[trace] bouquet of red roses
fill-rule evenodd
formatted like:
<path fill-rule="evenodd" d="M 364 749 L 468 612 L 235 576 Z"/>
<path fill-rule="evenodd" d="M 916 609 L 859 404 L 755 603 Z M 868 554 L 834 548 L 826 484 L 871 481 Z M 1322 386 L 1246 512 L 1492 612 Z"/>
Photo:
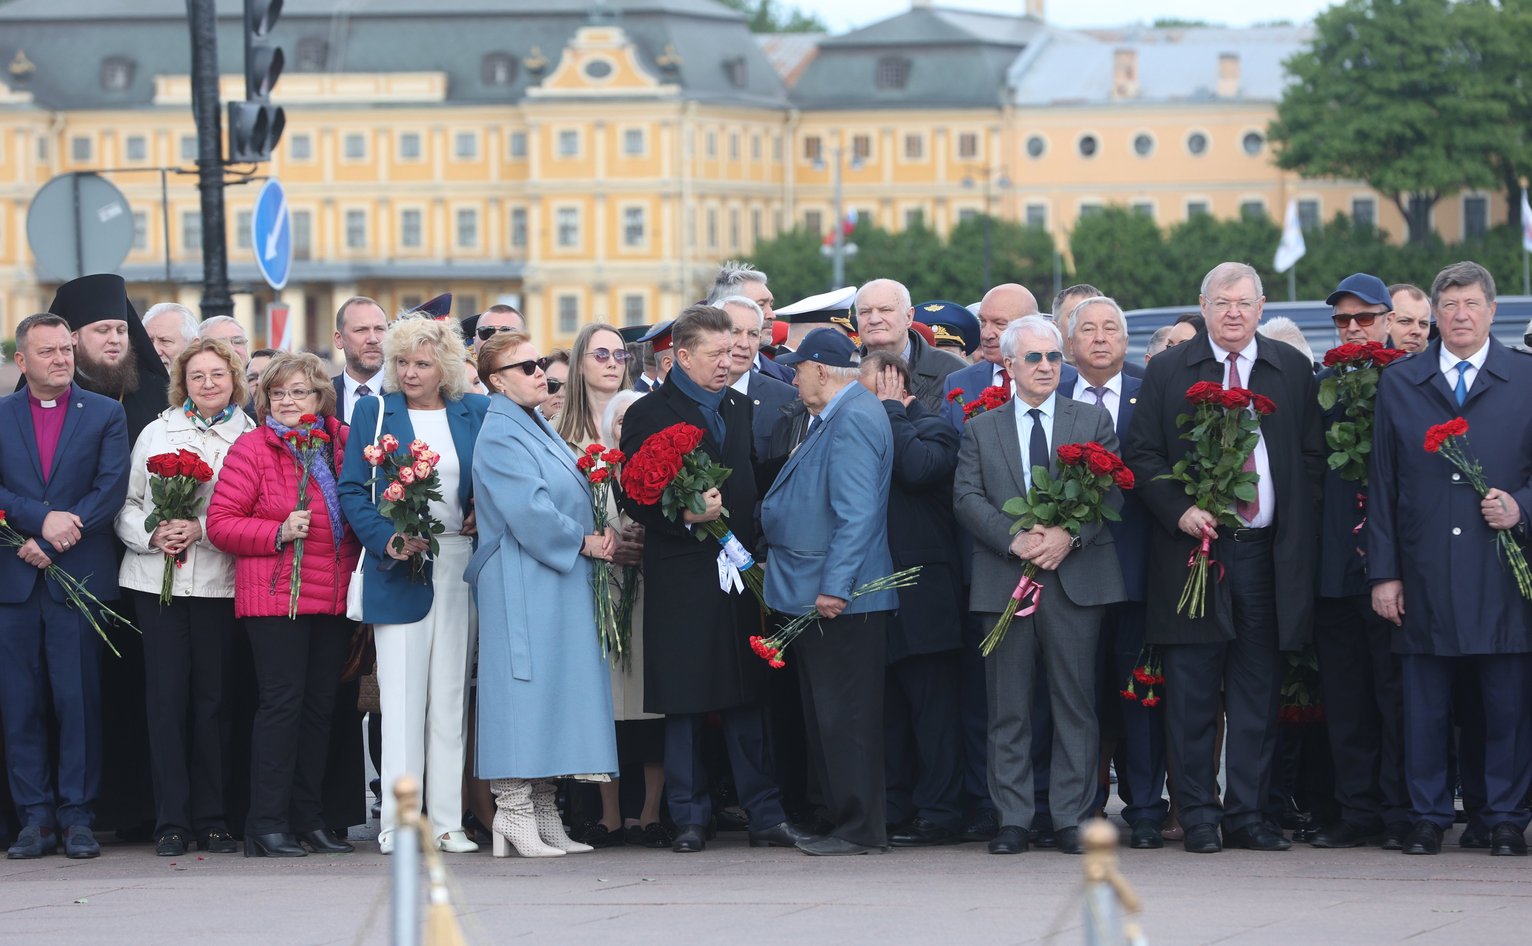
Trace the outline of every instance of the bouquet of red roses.
<path fill-rule="evenodd" d="M 597 630 L 604 657 L 617 656 L 626 665 L 629 660 L 631 624 L 624 628 L 612 597 L 613 579 L 611 563 L 595 559 L 592 580 Z M 608 526 L 608 499 L 613 468 L 624 462 L 625 456 L 621 451 L 594 442 L 577 459 L 576 466 L 586 477 L 591 489 L 593 519 L 596 533 L 604 533 Z"/>
<path fill-rule="evenodd" d="M 211 482 L 213 469 L 194 452 L 183 449 L 175 453 L 165 453 L 148 457 L 147 468 L 151 476 L 149 484 L 154 509 L 145 521 L 145 530 L 152 534 L 162 521 L 189 520 L 197 515 L 204 499 L 197 496 L 199 486 Z M 160 602 L 165 607 L 172 603 L 175 571 L 185 562 L 185 549 L 175 554 L 165 553 L 165 559 Z"/>
<path fill-rule="evenodd" d="M 1105 503 L 1113 487 L 1126 490 L 1134 487 L 1134 476 L 1118 456 L 1094 441 L 1059 445 L 1057 449 L 1059 471 L 1056 478 L 1042 465 L 1032 467 L 1032 484 L 1026 495 L 1008 500 L 1001 509 L 1008 515 L 1019 517 L 1011 527 L 1011 535 L 1038 526 L 1063 528 L 1076 538 L 1084 525 L 1121 520 L 1120 514 Z M 980 646 L 981 655 L 988 657 L 1003 639 L 1015 616 L 1028 616 L 1039 608 L 1043 586 L 1036 581 L 1037 565 L 1029 560 L 1023 568 L 1021 580 L 1007 601 L 999 620 Z"/>
<path fill-rule="evenodd" d="M 102 621 L 110 620 L 141 634 L 140 630 L 129 620 L 100 601 L 81 580 L 76 578 L 55 563 L 44 568 L 47 577 L 58 583 L 65 593 L 70 605 L 76 608 L 115 656 L 122 656 L 105 632 Z M 20 549 L 29 540 L 8 523 L 5 512 L 0 509 L 0 544 L 11 548 Z"/>
<path fill-rule="evenodd" d="M 768 637 L 759 635 L 751 636 L 748 640 L 753 651 L 775 669 L 781 669 L 786 663 L 780 654 L 811 624 L 820 618 L 817 608 L 811 608 L 789 620 L 774 634 Z M 851 595 L 852 601 L 868 593 L 911 587 L 917 583 L 923 566 L 917 565 L 902 570 L 888 576 L 868 582 L 854 590 Z"/>
<path fill-rule="evenodd" d="M 681 423 L 666 428 L 649 437 L 634 455 L 624 463 L 620 480 L 623 490 L 630 499 L 642 505 L 659 505 L 664 515 L 672 521 L 681 522 L 683 509 L 700 516 L 706 512 L 704 494 L 724 482 L 733 470 L 714 463 L 711 457 L 700 447 L 704 431 L 692 425 Z M 725 508 L 722 518 L 700 524 L 699 541 L 709 534 L 722 546 L 719 556 L 720 584 L 723 590 L 749 588 L 765 608 L 761 571 L 750 554 L 728 528 L 725 520 L 729 513 Z"/>
<path fill-rule="evenodd" d="M 963 388 L 955 388 L 946 395 L 947 401 L 958 405 L 962 410 L 965 421 L 984 412 L 1003 406 L 1011 397 L 1011 392 L 1008 386 L 992 386 L 984 389 L 976 399 L 969 401 L 964 398 L 965 392 Z"/>
<path fill-rule="evenodd" d="M 410 557 L 411 578 L 425 582 L 424 558 L 433 558 L 439 553 L 438 537 L 446 527 L 431 516 L 428 505 L 432 501 L 442 501 L 440 477 L 436 469 L 441 457 L 420 439 L 413 440 L 406 450 L 401 450 L 398 439 L 393 434 L 383 434 L 377 443 L 363 447 L 363 457 L 376 471 L 372 479 L 385 484 L 379 512 L 394 525 L 396 536 L 391 540 L 397 550 L 402 550 L 404 537 L 425 538 L 430 546 L 424 557 L 418 554 Z M 384 561 L 384 567 L 391 567 L 392 558 Z"/>
<path fill-rule="evenodd" d="M 1465 419 L 1458 417 L 1428 429 L 1424 445 L 1425 451 L 1443 456 L 1456 467 L 1475 489 L 1481 498 L 1485 496 L 1489 488 L 1485 479 L 1482 466 L 1477 460 L 1470 459 L 1467 452 L 1467 435 L 1469 426 Z M 1512 536 L 1510 530 L 1496 530 L 1496 541 L 1499 549 L 1511 567 L 1519 591 L 1523 597 L 1532 600 L 1532 574 L 1521 546 Z"/>
<path fill-rule="evenodd" d="M 1216 516 L 1220 523 L 1236 529 L 1241 524 L 1232 511 L 1235 501 L 1254 502 L 1257 497 L 1257 474 L 1242 469 L 1259 442 L 1260 417 L 1273 414 L 1277 406 L 1268 398 L 1242 388 L 1226 389 L 1216 382 L 1206 381 L 1191 385 L 1185 396 L 1194 409 L 1177 417 L 1178 426 L 1192 425 L 1180 438 L 1192 442 L 1193 448 L 1173 466 L 1172 471 L 1158 478 L 1182 482 L 1194 505 Z M 1212 533 L 1205 530 L 1200 545 L 1188 559 L 1189 576 L 1177 606 L 1177 613 L 1184 612 L 1193 619 L 1204 616 L 1207 578 L 1211 566 L 1218 563 L 1211 556 Z"/>
<path fill-rule="evenodd" d="M 1369 455 L 1371 450 L 1373 410 L 1381 369 L 1407 353 L 1401 350 L 1387 348 L 1377 341 L 1340 345 L 1324 354 L 1324 364 L 1334 372 L 1320 382 L 1319 403 L 1327 412 L 1338 403 L 1344 406 L 1343 417 L 1333 422 L 1324 435 L 1332 452 L 1328 459 L 1329 468 L 1338 471 L 1343 479 L 1366 485 Z"/>
<path fill-rule="evenodd" d="M 299 478 L 295 511 L 308 510 L 309 502 L 308 486 L 314 462 L 322 462 L 323 450 L 331 438 L 324 429 L 321 419 L 313 414 L 303 414 L 298 425 L 282 436 L 295 450 Z M 300 567 L 304 552 L 304 539 L 298 538 L 293 541 L 294 555 L 290 583 L 289 619 L 297 619 L 301 582 Z"/>

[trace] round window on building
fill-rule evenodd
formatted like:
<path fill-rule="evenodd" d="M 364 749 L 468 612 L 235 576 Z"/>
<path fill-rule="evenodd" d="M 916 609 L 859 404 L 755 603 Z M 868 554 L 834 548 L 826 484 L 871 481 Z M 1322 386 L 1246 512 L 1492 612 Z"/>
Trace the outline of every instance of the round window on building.
<path fill-rule="evenodd" d="M 1092 134 L 1085 134 L 1079 138 L 1077 147 L 1080 155 L 1087 158 L 1094 157 L 1099 148 L 1099 140 Z"/>
<path fill-rule="evenodd" d="M 614 68 L 609 60 L 596 58 L 585 63 L 583 70 L 587 77 L 594 80 L 604 79 L 612 75 Z"/>
<path fill-rule="evenodd" d="M 1028 156 L 1035 159 L 1041 157 L 1046 151 L 1046 140 L 1040 135 L 1034 134 L 1027 139 L 1025 146 L 1026 152 Z"/>
<path fill-rule="evenodd" d="M 1258 132 L 1252 131 L 1246 133 L 1242 139 L 1242 146 L 1244 151 L 1247 155 L 1254 156 L 1258 155 L 1262 150 L 1264 146 L 1264 137 Z"/>
<path fill-rule="evenodd" d="M 1199 132 L 1193 132 L 1187 137 L 1186 142 L 1187 149 L 1193 156 L 1199 156 L 1205 153 L 1208 147 L 1208 139 L 1205 133 Z"/>
<path fill-rule="evenodd" d="M 1133 149 L 1135 154 L 1141 157 L 1146 157 L 1150 155 L 1154 148 L 1154 139 L 1147 133 L 1138 133 L 1133 140 Z"/>

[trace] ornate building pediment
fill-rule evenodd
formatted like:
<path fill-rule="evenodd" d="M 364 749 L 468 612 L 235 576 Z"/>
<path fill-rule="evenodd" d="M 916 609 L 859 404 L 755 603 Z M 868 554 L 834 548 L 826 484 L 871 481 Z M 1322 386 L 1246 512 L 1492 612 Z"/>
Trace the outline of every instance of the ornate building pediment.
<path fill-rule="evenodd" d="M 610 25 L 580 27 L 571 43 L 562 50 L 557 65 L 539 85 L 528 89 L 528 98 L 600 96 L 675 96 L 680 93 L 677 85 L 660 81 L 642 62 L 638 50 L 621 27 Z"/>

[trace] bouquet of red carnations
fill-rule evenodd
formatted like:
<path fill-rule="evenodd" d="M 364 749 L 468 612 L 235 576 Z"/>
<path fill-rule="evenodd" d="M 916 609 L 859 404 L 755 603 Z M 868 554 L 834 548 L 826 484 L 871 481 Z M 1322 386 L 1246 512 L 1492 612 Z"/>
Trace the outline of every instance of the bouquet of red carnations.
<path fill-rule="evenodd" d="M 1145 708 L 1154 708 L 1162 702 L 1162 698 L 1155 691 L 1156 686 L 1164 687 L 1165 681 L 1162 660 L 1157 647 L 1152 644 L 1147 644 L 1142 647 L 1137 665 L 1132 669 L 1126 688 L 1120 691 L 1120 695 L 1125 701 L 1141 703 Z M 1140 686 L 1145 690 L 1141 695 L 1137 690 Z"/>
<path fill-rule="evenodd" d="M 82 580 L 76 578 L 56 564 L 51 564 L 44 569 L 47 576 L 59 584 L 64 591 L 70 604 L 78 610 L 115 656 L 122 656 L 105 632 L 102 621 L 110 620 L 141 634 L 140 630 L 129 620 L 100 601 L 88 588 Z M 29 540 L 8 523 L 5 511 L 0 509 L 0 544 L 18 550 Z"/>
<path fill-rule="evenodd" d="M 1428 429 L 1424 445 L 1425 451 L 1443 456 L 1457 468 L 1482 498 L 1489 490 L 1481 463 L 1469 457 L 1467 439 L 1469 425 L 1463 418 L 1458 417 Z M 1532 574 L 1522 548 L 1508 529 L 1496 529 L 1496 544 L 1512 570 L 1519 591 L 1523 597 L 1532 600 Z"/>
<path fill-rule="evenodd" d="M 965 391 L 961 388 L 955 388 L 946 395 L 947 402 L 955 404 L 962 409 L 965 421 L 987 411 L 1003 406 L 1011 397 L 1011 392 L 1008 386 L 992 386 L 982 390 L 978 397 L 971 401 L 965 399 Z"/>
<path fill-rule="evenodd" d="M 441 457 L 420 439 L 413 440 L 406 450 L 401 450 L 398 439 L 393 434 L 383 434 L 378 441 L 363 448 L 363 458 L 375 469 L 374 480 L 386 484 L 382 491 L 379 512 L 393 524 L 396 534 L 391 541 L 397 550 L 402 550 L 404 537 L 424 538 L 430 543 L 426 555 L 414 554 L 409 559 L 412 580 L 426 581 L 424 562 L 440 553 L 438 537 L 446 527 L 431 516 L 429 506 L 431 501 L 442 501 L 440 477 L 436 469 Z"/>
<path fill-rule="evenodd" d="M 670 426 L 649 437 L 623 465 L 620 482 L 627 497 L 642 505 L 658 505 L 666 517 L 678 523 L 683 521 L 683 509 L 700 516 L 706 512 L 705 493 L 723 483 L 733 470 L 715 463 L 700 445 L 704 435 L 700 428 L 683 423 Z M 727 526 L 728 509 L 724 509 L 722 518 L 699 524 L 698 540 L 710 535 L 720 544 L 719 565 L 721 589 L 740 591 L 747 585 L 765 609 L 761 570 L 749 552 Z"/>
<path fill-rule="evenodd" d="M 819 619 L 817 608 L 811 608 L 789 620 L 774 634 L 768 637 L 760 635 L 750 636 L 749 641 L 752 650 L 773 668 L 779 669 L 786 665 L 781 655 L 790 644 L 811 624 Z M 852 601 L 869 593 L 910 587 L 916 584 L 923 566 L 916 565 L 882 578 L 871 581 L 855 589 L 851 594 Z"/>
<path fill-rule="evenodd" d="M 145 530 L 152 534 L 162 521 L 193 519 L 205 499 L 197 497 L 198 486 L 212 481 L 213 469 L 194 452 L 183 449 L 175 453 L 164 453 L 147 458 L 147 468 L 151 476 L 149 484 L 154 509 L 145 521 Z M 172 603 L 175 571 L 185 562 L 185 549 L 175 554 L 166 553 L 160 603 L 166 607 Z"/>
<path fill-rule="evenodd" d="M 1054 477 L 1041 465 L 1032 467 L 1032 484 L 1026 495 L 1008 500 L 1002 508 L 1006 514 L 1019 517 L 1011 528 L 1011 535 L 1037 526 L 1065 528 L 1072 536 L 1078 536 L 1084 525 L 1121 520 L 1120 514 L 1105 503 L 1113 487 L 1126 490 L 1134 487 L 1134 476 L 1118 456 L 1093 441 L 1060 445 L 1056 450 L 1060 472 Z M 981 654 L 988 657 L 1003 639 L 1015 616 L 1030 616 L 1039 607 L 1043 586 L 1036 581 L 1038 566 L 1029 560 L 1023 568 L 1021 580 L 1007 601 L 999 620 L 980 646 Z"/>
<path fill-rule="evenodd" d="M 1180 438 L 1192 442 L 1193 448 L 1160 478 L 1182 482 L 1194 505 L 1214 515 L 1223 524 L 1236 529 L 1241 526 L 1232 509 L 1236 501 L 1253 502 L 1257 499 L 1257 474 L 1243 469 L 1259 442 L 1260 418 L 1275 413 L 1276 405 L 1268 398 L 1242 388 L 1226 389 L 1216 382 L 1206 381 L 1191 385 L 1185 396 L 1194 409 L 1177 417 L 1178 426 L 1192 425 Z M 1211 566 L 1220 564 L 1211 556 L 1212 534 L 1205 530 L 1200 545 L 1188 558 L 1189 575 L 1176 609 L 1194 619 L 1205 615 L 1207 577 Z"/>
<path fill-rule="evenodd" d="M 595 559 L 592 579 L 597 630 L 604 658 L 614 656 L 627 663 L 629 659 L 631 623 L 624 627 L 612 597 L 613 572 L 610 562 Z M 594 528 L 597 533 L 604 533 L 608 526 L 608 499 L 612 483 L 613 469 L 624 462 L 626 456 L 620 451 L 596 443 L 591 445 L 577 458 L 576 465 L 590 484 Z"/>

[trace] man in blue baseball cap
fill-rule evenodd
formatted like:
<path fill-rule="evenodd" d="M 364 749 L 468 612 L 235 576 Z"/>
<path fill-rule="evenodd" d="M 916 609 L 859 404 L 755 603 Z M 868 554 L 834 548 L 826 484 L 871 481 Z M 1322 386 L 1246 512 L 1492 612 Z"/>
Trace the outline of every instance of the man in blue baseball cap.
<path fill-rule="evenodd" d="M 1326 304 L 1331 306 L 1337 331 L 1343 344 L 1357 344 L 1369 341 L 1387 342 L 1388 318 L 1393 309 L 1393 301 L 1386 284 L 1379 277 L 1365 273 L 1356 273 L 1344 278 L 1326 300 Z"/>

